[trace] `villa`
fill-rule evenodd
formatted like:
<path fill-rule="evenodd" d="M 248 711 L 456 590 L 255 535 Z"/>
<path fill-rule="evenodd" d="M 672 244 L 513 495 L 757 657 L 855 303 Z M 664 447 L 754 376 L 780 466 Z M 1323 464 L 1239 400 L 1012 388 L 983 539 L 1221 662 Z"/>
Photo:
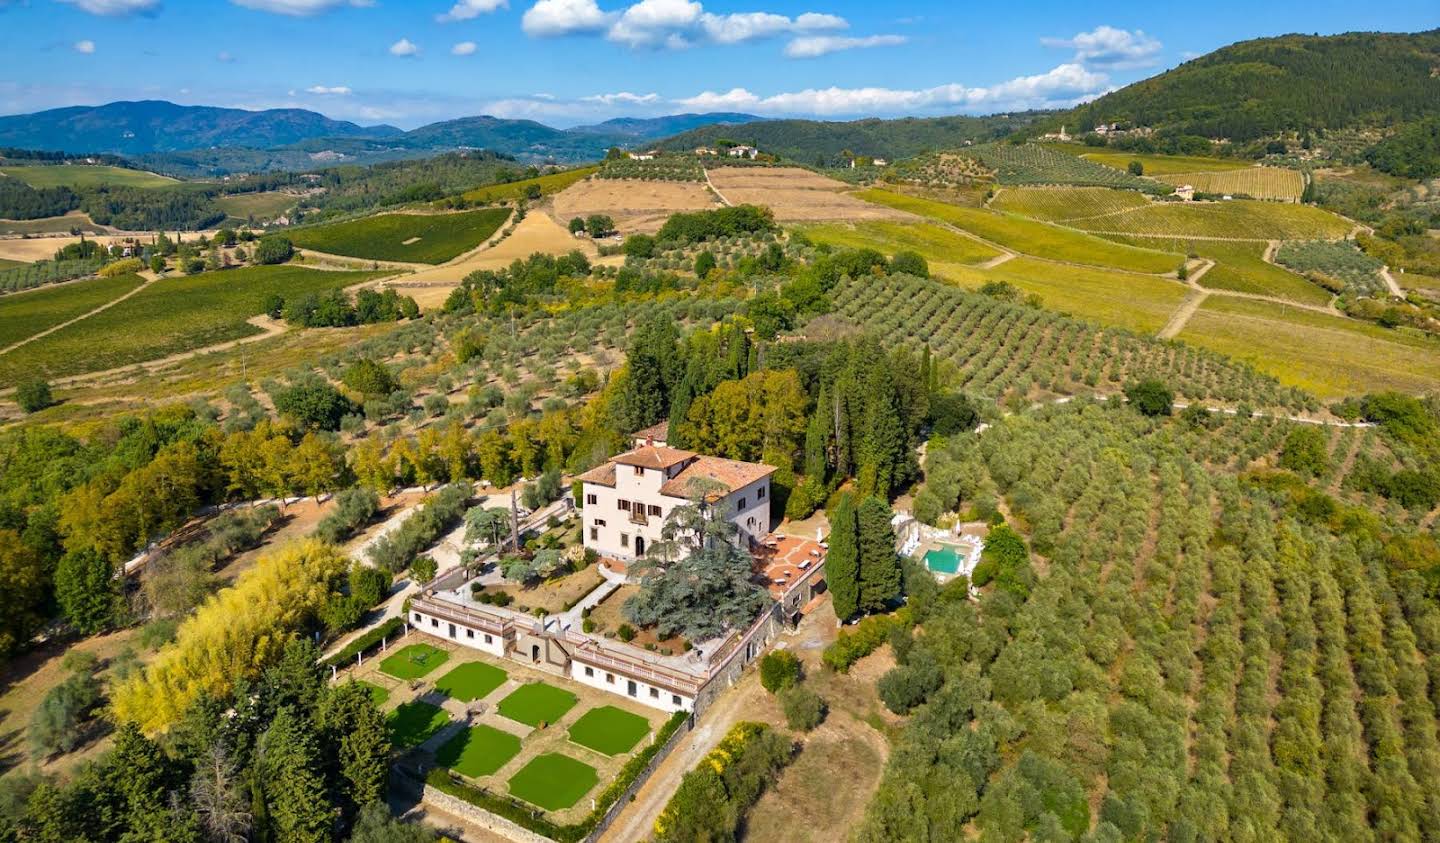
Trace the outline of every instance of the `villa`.
<path fill-rule="evenodd" d="M 709 504 L 728 515 L 747 546 L 754 546 L 772 531 L 770 508 L 772 466 L 708 456 L 658 443 L 648 436 L 633 449 L 610 459 L 604 464 L 579 476 L 582 486 L 583 544 L 608 559 L 627 560 L 640 559 L 659 538 L 665 521 L 676 507 L 690 504 L 693 496 L 704 489 Z M 649 432 L 660 432 L 659 425 Z"/>
<path fill-rule="evenodd" d="M 538 616 L 479 601 L 471 584 L 495 573 L 474 576 L 462 566 L 443 573 L 411 599 L 405 620 L 418 631 L 504 659 L 517 661 L 661 710 L 700 712 L 764 653 L 784 626 L 793 624 L 820 603 L 826 589 L 823 569 L 828 546 L 820 540 L 771 533 L 770 500 L 772 466 L 702 455 L 665 445 L 669 425 L 662 423 L 635 434 L 633 449 L 580 476 L 586 504 L 577 513 L 583 520 L 583 544 L 600 552 L 601 584 L 564 612 Z M 585 612 L 615 594 L 620 588 L 639 584 L 630 566 L 658 536 L 669 511 L 690 501 L 688 483 L 702 477 L 711 503 L 721 506 L 738 528 L 752 558 L 752 583 L 766 591 L 774 601 L 745 627 L 731 629 L 713 640 L 687 642 L 683 651 L 638 646 L 585 630 Z"/>

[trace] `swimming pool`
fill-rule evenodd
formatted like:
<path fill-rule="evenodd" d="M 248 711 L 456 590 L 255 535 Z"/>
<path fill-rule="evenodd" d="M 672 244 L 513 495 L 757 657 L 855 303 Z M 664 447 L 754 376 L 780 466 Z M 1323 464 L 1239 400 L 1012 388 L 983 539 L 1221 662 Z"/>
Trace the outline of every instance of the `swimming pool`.
<path fill-rule="evenodd" d="M 959 568 L 961 557 L 953 546 L 943 545 L 938 548 L 927 551 L 924 555 L 924 562 L 927 568 L 933 572 L 950 575 L 955 574 Z"/>

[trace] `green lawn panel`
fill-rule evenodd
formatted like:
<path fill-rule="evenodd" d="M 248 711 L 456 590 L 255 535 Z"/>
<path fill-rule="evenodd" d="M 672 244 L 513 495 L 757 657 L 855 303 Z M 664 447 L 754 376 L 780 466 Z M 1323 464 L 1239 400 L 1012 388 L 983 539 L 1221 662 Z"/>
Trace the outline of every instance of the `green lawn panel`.
<path fill-rule="evenodd" d="M 598 781 L 598 775 L 593 767 L 563 755 L 551 753 L 537 756 L 508 781 L 511 794 L 525 801 L 550 811 L 562 810 L 571 807 L 595 786 Z"/>
<path fill-rule="evenodd" d="M 650 730 L 650 722 L 643 717 L 609 705 L 592 709 L 586 713 L 570 727 L 569 736 L 571 741 L 607 755 L 616 755 L 630 751 Z"/>
<path fill-rule="evenodd" d="M 504 698 L 499 704 L 499 713 L 508 718 L 536 728 L 542 723 L 554 724 L 579 701 L 574 694 L 542 682 L 537 682 L 522 686 Z"/>
<path fill-rule="evenodd" d="M 513 735 L 486 725 L 479 725 L 461 731 L 440 747 L 436 754 L 436 763 L 472 778 L 477 778 L 494 774 L 521 750 L 521 740 Z"/>
<path fill-rule="evenodd" d="M 503 669 L 484 663 L 472 662 L 458 666 L 436 681 L 436 689 L 455 699 L 466 702 L 484 698 L 506 681 L 508 675 Z"/>

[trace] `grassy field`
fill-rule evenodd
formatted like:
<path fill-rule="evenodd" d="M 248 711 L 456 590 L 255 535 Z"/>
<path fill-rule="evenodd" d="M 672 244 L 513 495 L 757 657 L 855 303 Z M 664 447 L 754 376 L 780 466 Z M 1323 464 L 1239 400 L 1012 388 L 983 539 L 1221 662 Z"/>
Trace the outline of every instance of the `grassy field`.
<path fill-rule="evenodd" d="M 485 697 L 505 682 L 507 678 L 506 672 L 494 666 L 479 662 L 470 662 L 456 667 L 437 681 L 435 686 L 437 690 L 457 700 L 469 702 Z"/>
<path fill-rule="evenodd" d="M 462 197 L 471 202 L 488 202 L 513 201 L 524 197 L 531 185 L 539 186 L 543 196 L 556 193 L 597 172 L 600 167 L 590 166 L 545 175 L 535 178 L 477 188 L 466 192 Z"/>
<path fill-rule="evenodd" d="M 1245 169 L 1253 166 L 1253 162 L 1230 159 L 1223 159 L 1195 156 L 1179 156 L 1122 152 L 1082 151 L 1080 157 L 1107 166 L 1126 171 L 1131 161 L 1141 161 L 1145 176 L 1158 176 L 1168 174 L 1206 172 Z M 1069 147 L 1074 151 L 1081 151 L 1085 147 Z"/>
<path fill-rule="evenodd" d="M 397 747 L 407 748 L 419 745 L 437 732 L 447 724 L 449 718 L 442 709 L 430 703 L 416 700 L 399 705 L 389 716 L 389 721 L 392 744 Z"/>
<path fill-rule="evenodd" d="M 1013 215 L 981 209 L 967 208 L 882 190 L 869 190 L 858 193 L 862 199 L 947 222 L 993 242 L 1020 252 L 1059 261 L 1157 274 L 1174 271 L 1183 258 L 1179 255 L 1121 245 L 1091 235 Z"/>
<path fill-rule="evenodd" d="M 1304 178 L 1300 172 L 1284 168 L 1268 167 L 1249 167 L 1249 168 L 1210 173 L 1199 172 L 1161 175 L 1159 179 L 1173 185 L 1189 184 L 1198 192 L 1217 194 L 1243 194 L 1259 199 L 1280 200 L 1298 202 L 1304 190 Z"/>
<path fill-rule="evenodd" d="M 440 747 L 435 756 L 436 762 L 468 777 L 475 778 L 491 775 L 497 771 L 521 750 L 521 738 L 483 724 L 462 730 Z"/>
<path fill-rule="evenodd" d="M 28 373 L 54 378 L 125 366 L 253 335 L 261 330 L 245 321 L 263 312 L 264 300 L 272 292 L 291 298 L 348 286 L 376 276 L 372 272 L 333 272 L 286 266 L 264 266 L 162 279 L 116 306 L 0 356 L 0 384 L 11 384 Z"/>
<path fill-rule="evenodd" d="M 73 231 L 92 233 L 102 233 L 107 229 L 93 222 L 88 215 L 80 211 L 73 211 L 65 215 L 32 220 L 0 220 L 0 235 L 21 235 L 68 234 Z"/>
<path fill-rule="evenodd" d="M 0 258 L 0 271 L 14 267 L 23 266 L 25 262 Z"/>
<path fill-rule="evenodd" d="M 218 197 L 214 202 L 220 209 L 232 217 L 242 219 L 253 217 L 263 220 L 272 218 L 297 204 L 298 197 L 278 191 L 261 192 L 227 195 Z"/>
<path fill-rule="evenodd" d="M 958 154 L 976 159 L 995 172 L 996 181 L 1003 185 L 1055 184 L 1088 185 L 1129 188 L 1138 190 L 1157 191 L 1159 186 L 1127 173 L 1124 164 L 1117 168 L 1058 151 L 1054 145 L 1033 143 L 1017 144 L 999 142 L 966 147 L 954 151 Z"/>
<path fill-rule="evenodd" d="M 592 709 L 579 718 L 570 728 L 569 737 L 571 741 L 607 755 L 616 755 L 630 751 L 650 730 L 650 722 L 643 717 L 609 705 Z"/>
<path fill-rule="evenodd" d="M 1083 318 L 1147 333 L 1155 332 L 1164 325 L 1186 295 L 1185 288 L 1178 281 L 1162 279 L 1148 275 L 1058 264 L 1022 257 L 976 274 L 986 281 L 1000 280 L 1011 283 L 1024 292 L 1038 295 L 1045 307 Z M 961 279 L 961 286 L 979 286 Z"/>
<path fill-rule="evenodd" d="M 372 683 L 361 681 L 357 683 L 368 692 L 373 703 L 378 707 L 383 706 L 390 696 L 390 691 L 378 685 Z"/>
<path fill-rule="evenodd" d="M 382 214 L 355 220 L 292 230 L 287 235 L 297 246 L 322 252 L 366 259 L 436 264 L 443 263 L 478 246 L 498 230 L 511 213 L 506 209 L 493 208 L 465 212 L 438 214 Z"/>
<path fill-rule="evenodd" d="M 550 811 L 562 810 L 575 804 L 598 783 L 598 776 L 594 768 L 577 760 L 555 753 L 538 755 L 508 781 L 510 793 L 520 799 Z"/>
<path fill-rule="evenodd" d="M 1303 304 L 1325 306 L 1332 297 L 1326 290 L 1291 271 L 1263 260 L 1266 244 L 1261 242 L 1242 242 L 1164 238 L 1128 237 L 1115 235 L 1113 239 L 1133 245 L 1151 244 L 1155 248 L 1195 255 L 1215 261 L 1215 266 L 1202 276 L 1198 283 L 1203 287 L 1277 297 Z"/>
<path fill-rule="evenodd" d="M 1203 203 L 1160 203 L 1126 212 L 1070 223 L 1077 228 L 1093 231 L 1176 237 L 1214 237 L 1257 240 L 1280 239 L 1333 239 L 1345 237 L 1353 227 L 1352 223 L 1336 215 L 1312 206 L 1258 201 L 1235 200 Z"/>
<path fill-rule="evenodd" d="M 33 187 L 40 188 L 61 186 L 84 187 L 107 185 L 112 186 L 149 188 L 170 186 L 180 183 L 173 179 L 153 173 L 104 165 L 22 165 L 0 167 L 0 173 L 20 180 Z"/>
<path fill-rule="evenodd" d="M 572 693 L 539 681 L 521 686 L 498 703 L 498 713 L 510 719 L 534 727 L 544 723 L 554 723 L 575 705 L 579 699 Z"/>
<path fill-rule="evenodd" d="M 381 671 L 397 679 L 408 680 L 423 677 L 431 672 L 448 660 L 449 653 L 427 644 L 419 643 L 406 646 L 399 651 L 385 658 L 381 663 Z"/>
<path fill-rule="evenodd" d="M 1178 338 L 1246 361 L 1284 383 L 1306 389 L 1325 399 L 1392 389 L 1410 393 L 1430 392 L 1440 386 L 1440 341 L 1386 329 L 1370 323 L 1291 308 L 1278 304 L 1212 296 L 1189 321 Z"/>
<path fill-rule="evenodd" d="M 109 278 L 99 278 L 25 292 L 0 296 L 0 349 L 46 329 L 81 315 L 133 289 L 142 283 L 142 279 L 134 275 L 125 275 Z"/>
<path fill-rule="evenodd" d="M 840 224 L 827 224 L 807 226 L 799 229 L 816 242 L 847 248 L 872 248 L 891 257 L 898 251 L 909 250 L 920 254 L 933 264 L 979 264 L 999 256 L 1000 252 L 984 244 L 938 225 L 875 221 L 850 225 Z"/>
<path fill-rule="evenodd" d="M 1015 187 L 1001 189 L 990 204 L 991 209 L 1015 213 L 1048 221 L 1057 222 L 1077 218 L 1085 218 L 1143 207 L 1150 204 L 1143 194 L 1134 191 L 1095 187 Z"/>

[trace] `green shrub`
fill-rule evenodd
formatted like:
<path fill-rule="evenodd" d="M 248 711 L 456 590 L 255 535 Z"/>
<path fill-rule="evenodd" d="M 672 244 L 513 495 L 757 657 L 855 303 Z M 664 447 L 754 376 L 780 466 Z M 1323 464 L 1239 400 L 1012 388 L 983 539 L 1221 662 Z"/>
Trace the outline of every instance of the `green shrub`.
<path fill-rule="evenodd" d="M 779 699 L 788 726 L 792 729 L 807 732 L 818 726 L 823 721 L 827 711 L 826 705 L 822 698 L 804 684 L 781 689 Z"/>
<path fill-rule="evenodd" d="M 361 635 L 333 656 L 323 661 L 321 666 L 343 668 L 354 663 L 358 654 L 364 653 L 380 644 L 382 640 L 393 638 L 404 628 L 406 622 L 404 617 L 394 617 L 374 629 Z"/>
<path fill-rule="evenodd" d="M 788 650 L 773 650 L 762 657 L 760 665 L 761 686 L 773 694 L 798 683 L 801 677 L 801 665 L 795 655 Z"/>
<path fill-rule="evenodd" d="M 49 383 L 43 379 L 33 378 L 21 383 L 17 388 L 16 399 L 21 409 L 26 413 L 33 413 L 50 406 L 53 402 L 51 390 Z"/>
<path fill-rule="evenodd" d="M 912 612 L 907 608 L 902 608 L 891 614 L 868 616 L 849 630 L 842 630 L 834 643 L 827 647 L 822 656 L 823 664 L 838 672 L 846 673 L 856 661 L 873 652 L 886 642 L 891 627 L 895 625 L 913 626 Z"/>

